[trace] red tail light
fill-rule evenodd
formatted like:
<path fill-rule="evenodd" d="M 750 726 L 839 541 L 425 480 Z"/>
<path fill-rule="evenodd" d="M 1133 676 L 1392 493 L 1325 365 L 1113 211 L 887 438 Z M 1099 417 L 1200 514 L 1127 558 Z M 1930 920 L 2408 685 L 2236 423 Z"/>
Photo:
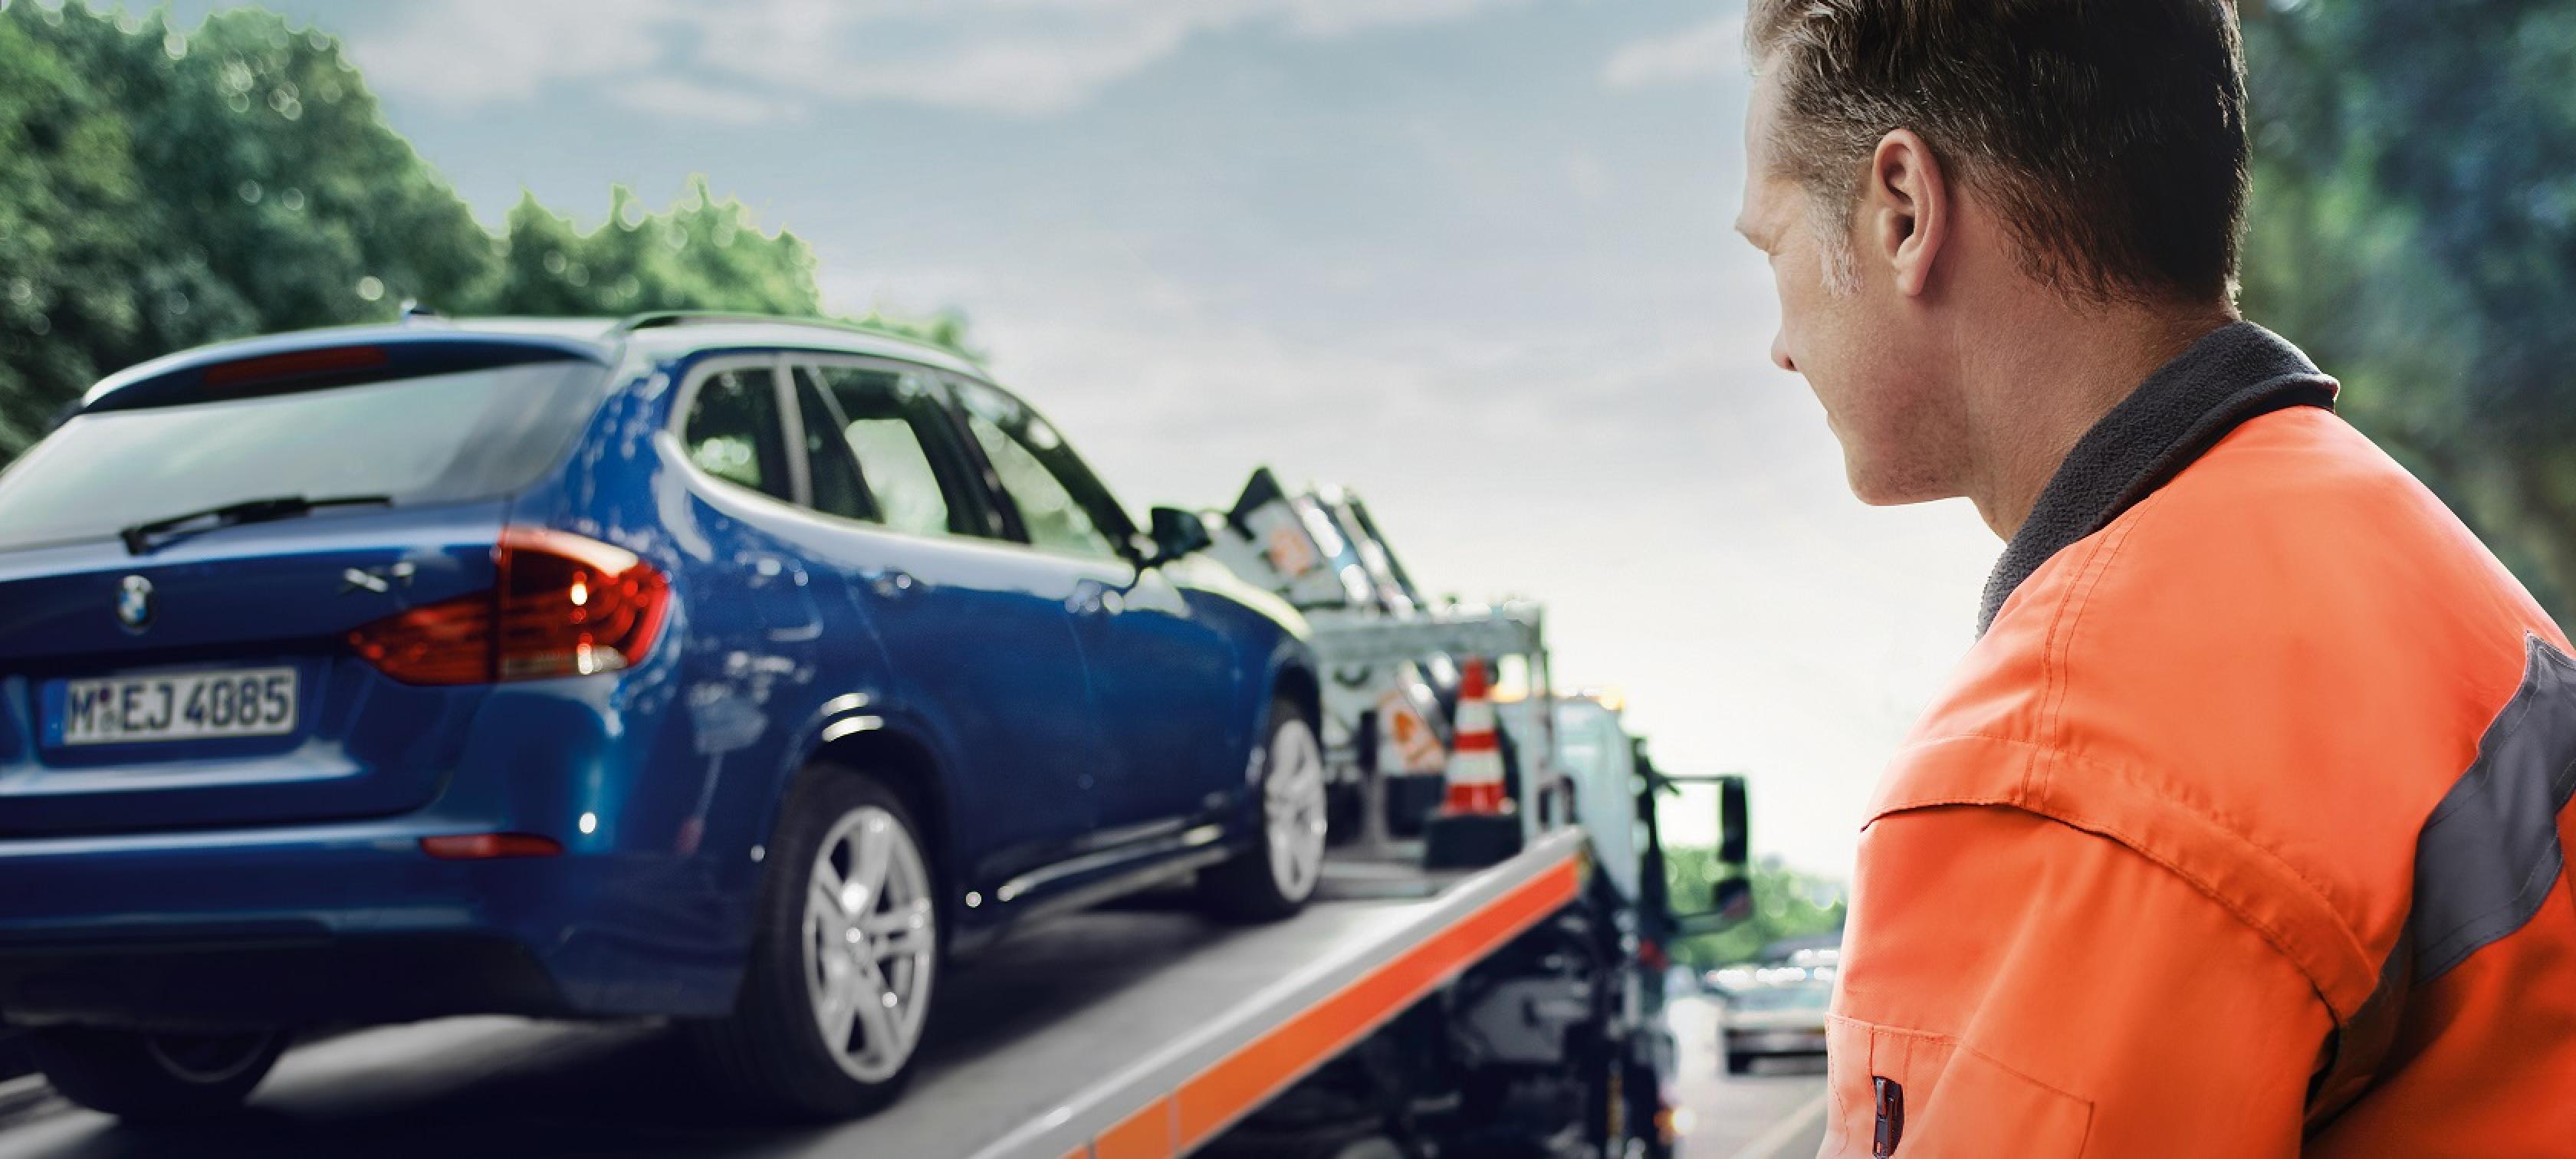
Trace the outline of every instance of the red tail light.
<path fill-rule="evenodd" d="M 357 629 L 348 638 L 358 655 L 400 682 L 423 685 L 454 685 L 615 672 L 641 662 L 657 639 L 669 606 L 668 585 L 659 570 L 625 550 L 579 536 L 543 529 L 513 528 L 502 531 L 496 553 L 500 581 L 496 590 L 430 604 Z"/>
<path fill-rule="evenodd" d="M 424 837 L 419 840 L 420 848 L 429 856 L 442 860 L 484 860 L 513 858 L 559 856 L 563 851 L 560 842 L 544 836 L 514 833 L 485 833 L 481 834 Z"/>
<path fill-rule="evenodd" d="M 390 358 L 383 347 L 340 347 L 297 351 L 212 365 L 203 372 L 203 383 L 210 388 L 232 387 L 312 376 L 374 369 L 385 366 Z"/>

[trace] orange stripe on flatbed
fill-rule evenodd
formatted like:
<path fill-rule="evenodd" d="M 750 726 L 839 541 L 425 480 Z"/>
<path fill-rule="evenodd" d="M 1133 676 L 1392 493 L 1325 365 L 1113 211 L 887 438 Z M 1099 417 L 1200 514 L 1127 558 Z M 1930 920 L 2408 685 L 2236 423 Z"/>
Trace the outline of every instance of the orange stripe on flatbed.
<path fill-rule="evenodd" d="M 1095 1159 L 1170 1159 L 1178 1154 L 1174 1132 L 1173 1102 L 1169 1097 L 1157 1099 L 1096 1137 L 1091 1152 Z"/>
<path fill-rule="evenodd" d="M 1178 1149 L 1194 1149 L 1469 966 L 1577 897 L 1580 876 L 1574 859 L 1568 858 L 1299 1014 L 1184 1082 L 1173 1100 L 1157 1100 L 1148 1111 L 1178 1103 Z M 1110 1133 L 1099 1138 L 1098 1159 L 1111 1159 Z M 1133 1117 L 1112 1130 L 1122 1131 L 1135 1121 Z"/>

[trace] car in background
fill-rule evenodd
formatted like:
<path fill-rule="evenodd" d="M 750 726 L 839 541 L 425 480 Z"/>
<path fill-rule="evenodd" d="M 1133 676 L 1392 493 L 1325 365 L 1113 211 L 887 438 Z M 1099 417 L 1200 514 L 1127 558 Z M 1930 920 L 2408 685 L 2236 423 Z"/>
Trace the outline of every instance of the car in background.
<path fill-rule="evenodd" d="M 1755 987 L 1812 981 L 1829 985 L 1838 972 L 1840 951 L 1838 944 L 1821 947 L 1804 947 L 1788 950 L 1759 962 L 1743 962 L 1726 965 L 1709 971 L 1701 978 L 1707 989 L 1723 994 L 1731 994 Z"/>
<path fill-rule="evenodd" d="M 1831 982 L 1805 979 L 1759 983 L 1729 992 L 1720 1015 L 1720 1037 L 1728 1074 L 1748 1074 L 1757 1058 L 1822 1056 L 1826 1049 L 1825 1020 L 1832 993 Z"/>
<path fill-rule="evenodd" d="M 1298 615 L 1200 555 L 1205 527 L 1171 511 L 1145 536 L 1051 425 L 963 359 L 877 333 L 794 321 L 662 314 L 618 322 L 438 321 L 285 334 L 184 352 L 111 376 L 0 479 L 0 1012 L 61 1094 L 142 1121 L 217 1113 L 247 1096 L 299 1026 L 481 1013 L 676 1017 L 735 1092 L 776 1113 L 840 1117 L 888 1102 L 909 1076 L 940 971 L 1017 923 L 1192 875 L 1211 909 L 1237 919 L 1285 916 L 1315 890 L 1326 836 L 1315 674 Z"/>

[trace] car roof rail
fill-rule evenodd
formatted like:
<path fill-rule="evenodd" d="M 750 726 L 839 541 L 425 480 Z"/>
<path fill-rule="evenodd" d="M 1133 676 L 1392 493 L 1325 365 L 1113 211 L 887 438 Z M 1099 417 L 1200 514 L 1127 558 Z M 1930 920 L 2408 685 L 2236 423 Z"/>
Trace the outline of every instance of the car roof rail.
<path fill-rule="evenodd" d="M 731 322 L 738 323 L 782 323 L 806 321 L 802 319 L 748 312 L 677 310 L 639 312 L 620 319 L 611 327 L 611 333 L 622 333 L 645 329 L 673 327 L 682 325 Z"/>
<path fill-rule="evenodd" d="M 858 320 L 739 311 L 693 310 L 646 311 L 618 319 L 603 336 L 611 338 L 641 330 L 701 325 L 741 324 L 791 326 L 862 335 L 895 341 L 942 353 L 980 371 L 981 360 L 973 355 L 885 325 Z"/>
<path fill-rule="evenodd" d="M 622 318 L 611 327 L 611 333 L 625 333 L 637 330 L 707 324 L 762 324 L 812 327 L 894 338 L 919 343 L 920 339 L 890 329 L 861 322 L 810 316 L 784 315 L 753 312 L 698 310 L 667 310 L 642 312 Z"/>

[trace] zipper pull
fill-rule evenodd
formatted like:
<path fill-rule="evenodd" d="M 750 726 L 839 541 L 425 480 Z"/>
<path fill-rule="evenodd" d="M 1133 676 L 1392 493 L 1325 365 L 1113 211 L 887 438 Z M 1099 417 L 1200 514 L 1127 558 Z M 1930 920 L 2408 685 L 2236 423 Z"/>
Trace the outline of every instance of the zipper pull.
<path fill-rule="evenodd" d="M 1902 1136 L 1904 1113 L 1904 1099 L 1901 1084 L 1884 1077 L 1873 1076 L 1873 1084 L 1876 1118 L 1872 1159 L 1891 1159 L 1895 1154 Z"/>

